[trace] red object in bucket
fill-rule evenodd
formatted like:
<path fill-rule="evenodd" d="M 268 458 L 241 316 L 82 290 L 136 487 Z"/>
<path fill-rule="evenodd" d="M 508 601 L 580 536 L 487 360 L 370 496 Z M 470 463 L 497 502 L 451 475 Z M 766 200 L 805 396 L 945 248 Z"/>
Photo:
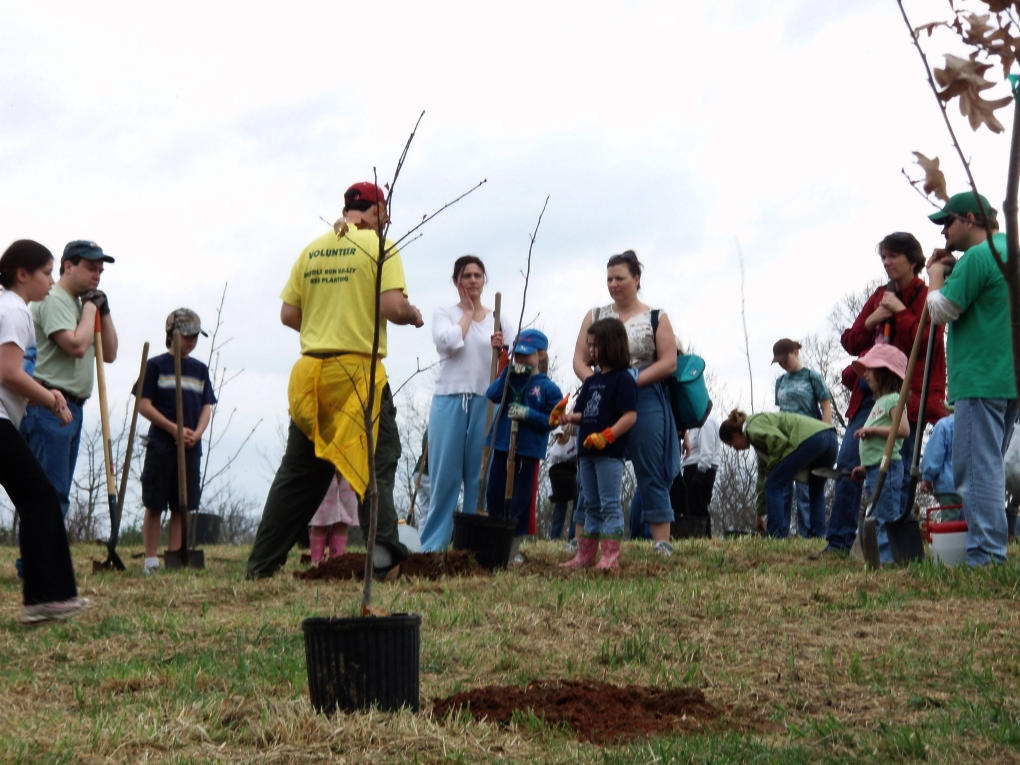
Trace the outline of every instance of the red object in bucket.
<path fill-rule="evenodd" d="M 925 510 L 925 516 L 924 531 L 926 540 L 930 545 L 932 541 L 931 536 L 932 533 L 942 534 L 966 532 L 968 528 L 965 520 L 942 521 L 932 522 L 931 515 L 937 511 L 957 511 L 962 509 L 962 505 L 951 505 L 949 506 L 930 507 Z"/>

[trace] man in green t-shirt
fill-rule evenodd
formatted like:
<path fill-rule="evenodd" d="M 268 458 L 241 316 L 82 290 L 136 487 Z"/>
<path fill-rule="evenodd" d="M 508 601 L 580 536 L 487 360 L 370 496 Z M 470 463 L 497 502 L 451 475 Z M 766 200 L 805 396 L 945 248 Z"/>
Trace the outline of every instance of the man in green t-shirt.
<path fill-rule="evenodd" d="M 36 334 L 34 367 L 27 370 L 45 387 L 61 391 L 72 414 L 72 422 L 65 427 L 58 417 L 43 406 L 29 405 L 19 428 L 57 491 L 62 514 L 66 518 L 69 508 L 69 496 L 75 469 L 83 418 L 83 407 L 93 390 L 95 366 L 95 348 L 94 344 L 96 317 L 100 317 L 104 361 L 111 364 L 117 356 L 118 341 L 107 298 L 98 288 L 105 263 L 115 262 L 94 241 L 76 240 L 66 244 L 60 263 L 60 275 L 47 297 L 31 306 Z"/>
<path fill-rule="evenodd" d="M 955 428 L 953 441 L 954 477 L 967 523 L 967 564 L 977 566 L 1006 560 L 1007 530 L 1005 503 L 1005 476 L 1003 460 L 1017 416 L 1017 394 L 1014 376 L 1008 289 L 999 264 L 1006 263 L 1006 236 L 996 232 L 990 240 L 987 231 L 997 231 L 996 212 L 984 197 L 969 191 L 952 196 L 942 210 L 928 217 L 942 227 L 947 249 L 935 251 L 928 262 L 929 290 L 927 301 L 933 322 L 949 324 L 947 358 L 949 400 L 955 405 Z M 952 250 L 965 253 L 946 276 Z"/>

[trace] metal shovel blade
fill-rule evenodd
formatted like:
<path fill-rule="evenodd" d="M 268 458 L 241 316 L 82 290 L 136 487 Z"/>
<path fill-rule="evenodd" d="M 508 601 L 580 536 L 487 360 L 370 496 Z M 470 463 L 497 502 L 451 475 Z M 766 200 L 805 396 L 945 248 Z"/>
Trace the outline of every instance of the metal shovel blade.
<path fill-rule="evenodd" d="M 909 509 L 903 516 L 886 526 L 891 550 L 894 559 L 897 564 L 905 564 L 911 561 L 924 559 L 924 551 L 918 523 Z"/>
<path fill-rule="evenodd" d="M 877 520 L 874 515 L 874 507 L 880 497 L 886 478 L 887 472 L 883 469 L 879 474 L 871 499 L 859 523 L 859 538 L 866 567 L 876 569 L 880 567 L 880 561 L 879 546 L 877 536 Z"/>
<path fill-rule="evenodd" d="M 861 548 L 865 563 L 868 568 L 877 569 L 880 567 L 880 563 L 879 546 L 877 536 L 877 519 L 872 515 L 866 512 L 861 519 L 860 524 L 859 537 Z"/>
<path fill-rule="evenodd" d="M 838 480 L 850 477 L 851 472 L 849 471 L 826 467 L 817 467 L 819 468 L 814 468 L 809 472 L 813 475 L 831 480 Z"/>

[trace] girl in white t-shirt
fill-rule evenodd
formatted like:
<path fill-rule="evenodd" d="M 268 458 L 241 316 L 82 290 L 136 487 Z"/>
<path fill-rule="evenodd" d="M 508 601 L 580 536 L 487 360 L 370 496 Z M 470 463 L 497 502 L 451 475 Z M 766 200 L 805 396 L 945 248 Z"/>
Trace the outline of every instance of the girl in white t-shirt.
<path fill-rule="evenodd" d="M 45 299 L 53 283 L 53 255 L 42 244 L 29 240 L 17 240 L 0 257 L 0 380 L 0 451 L 4 456 L 0 463 L 0 482 L 12 500 L 19 517 L 23 580 L 24 623 L 28 624 L 67 619 L 89 604 L 86 599 L 78 597 L 70 552 L 56 491 L 18 430 L 27 402 L 47 407 L 66 425 L 72 420 L 64 396 L 58 390 L 48 390 L 33 379 L 22 367 L 25 353 L 35 342 L 35 334 L 28 302 Z"/>

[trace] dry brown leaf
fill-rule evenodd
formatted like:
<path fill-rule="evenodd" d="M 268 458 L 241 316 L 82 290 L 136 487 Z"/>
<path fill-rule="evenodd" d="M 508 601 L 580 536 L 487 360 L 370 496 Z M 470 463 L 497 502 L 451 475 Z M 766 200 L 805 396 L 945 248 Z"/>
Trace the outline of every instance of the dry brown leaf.
<path fill-rule="evenodd" d="M 943 201 L 948 202 L 949 198 L 947 191 L 946 179 L 939 167 L 940 161 L 938 157 L 928 158 L 919 152 L 915 151 L 913 153 L 917 160 L 917 164 L 925 171 L 925 181 L 923 186 L 923 190 L 927 196 L 933 194 Z"/>
<path fill-rule="evenodd" d="M 1020 2 L 1010 2 L 1010 0 L 983 0 L 986 6 L 994 13 L 1000 13 L 1012 8 L 1020 13 Z"/>
<path fill-rule="evenodd" d="M 374 606 L 368 605 L 362 607 L 362 617 L 385 617 L 390 615 L 389 612 L 384 609 Z"/>
<path fill-rule="evenodd" d="M 960 112 L 967 117 L 973 130 L 977 130 L 983 123 L 995 133 L 1002 132 L 1004 128 L 994 115 L 994 110 L 1003 107 L 1012 101 L 1010 95 L 994 101 L 986 100 L 980 96 L 981 91 L 992 87 L 996 84 L 985 79 L 984 74 L 992 65 L 977 61 L 972 58 L 966 59 L 949 54 L 945 55 L 946 67 L 934 69 L 935 79 L 943 89 L 938 96 L 947 103 L 953 98 L 959 98 Z"/>
<path fill-rule="evenodd" d="M 932 37 L 934 30 L 938 27 L 943 27 L 952 28 L 949 24 L 944 21 L 933 21 L 926 24 L 914 28 L 913 32 L 916 38 L 923 32 L 927 33 L 928 37 Z"/>
<path fill-rule="evenodd" d="M 963 35 L 964 42 L 973 45 L 982 45 L 985 37 L 991 35 L 996 29 L 989 24 L 990 14 L 983 14 L 972 13 L 963 15 L 968 25 Z"/>

